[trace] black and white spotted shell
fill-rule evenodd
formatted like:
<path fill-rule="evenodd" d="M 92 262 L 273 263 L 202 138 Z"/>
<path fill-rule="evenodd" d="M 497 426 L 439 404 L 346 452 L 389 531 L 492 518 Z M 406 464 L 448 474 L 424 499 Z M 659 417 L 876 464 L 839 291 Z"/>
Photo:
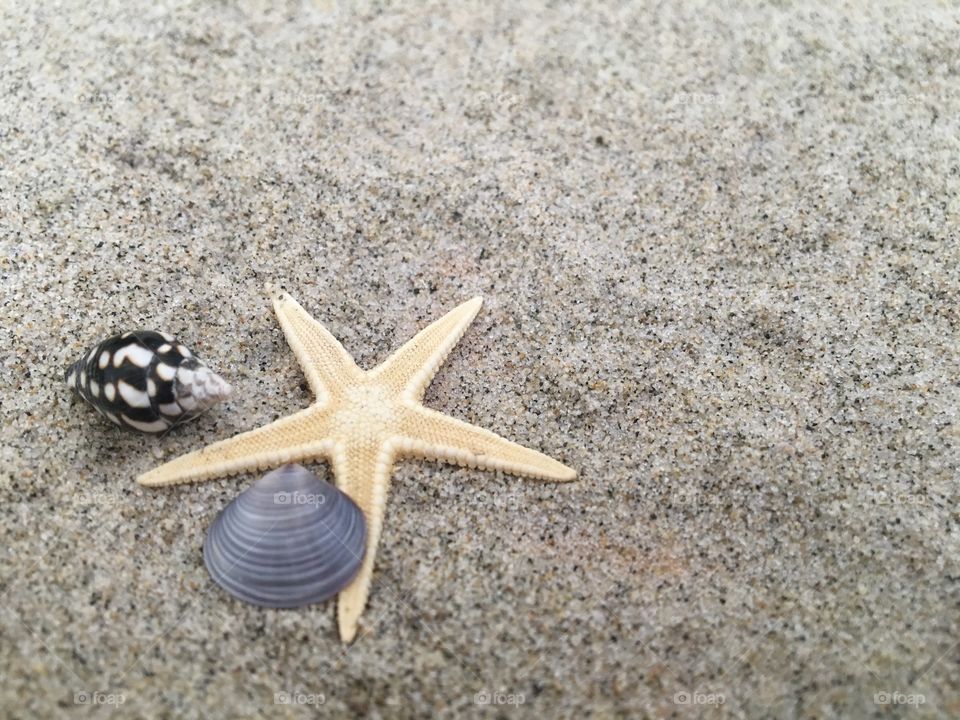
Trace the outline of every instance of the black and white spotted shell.
<path fill-rule="evenodd" d="M 188 349 L 169 334 L 152 331 L 131 331 L 108 338 L 86 352 L 83 358 L 69 367 L 65 377 L 67 384 L 104 416 L 118 425 L 148 433 L 158 433 L 192 418 L 229 396 L 231 389 L 228 383 L 211 370 Z"/>

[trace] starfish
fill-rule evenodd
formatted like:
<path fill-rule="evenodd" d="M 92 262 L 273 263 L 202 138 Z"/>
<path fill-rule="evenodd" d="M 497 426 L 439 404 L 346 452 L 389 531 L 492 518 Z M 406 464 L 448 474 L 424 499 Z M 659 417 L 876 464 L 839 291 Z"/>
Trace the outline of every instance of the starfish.
<path fill-rule="evenodd" d="M 422 398 L 432 378 L 481 308 L 482 298 L 470 299 L 424 329 L 377 367 L 367 372 L 361 369 L 334 336 L 285 292 L 274 298 L 274 311 L 316 398 L 311 406 L 267 425 L 179 457 L 139 476 L 136 481 L 150 487 L 211 479 L 311 459 L 330 461 L 337 486 L 355 501 L 365 514 L 368 531 L 364 558 L 358 574 L 338 596 L 338 625 L 342 642 L 353 642 L 369 594 L 376 551 L 380 537 L 393 462 L 401 457 L 418 457 L 552 481 L 575 480 L 576 471 L 545 455 L 523 447 L 491 432 L 422 406 Z"/>

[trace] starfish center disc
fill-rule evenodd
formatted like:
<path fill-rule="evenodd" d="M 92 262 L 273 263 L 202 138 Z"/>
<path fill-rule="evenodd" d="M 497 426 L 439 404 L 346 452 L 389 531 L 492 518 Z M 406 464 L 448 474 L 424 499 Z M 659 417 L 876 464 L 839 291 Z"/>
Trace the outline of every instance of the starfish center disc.
<path fill-rule="evenodd" d="M 355 441 L 373 441 L 381 439 L 390 432 L 396 421 L 395 402 L 393 398 L 384 387 L 376 385 L 363 385 L 347 390 L 344 404 L 335 416 L 335 424 L 341 434 L 351 438 Z"/>

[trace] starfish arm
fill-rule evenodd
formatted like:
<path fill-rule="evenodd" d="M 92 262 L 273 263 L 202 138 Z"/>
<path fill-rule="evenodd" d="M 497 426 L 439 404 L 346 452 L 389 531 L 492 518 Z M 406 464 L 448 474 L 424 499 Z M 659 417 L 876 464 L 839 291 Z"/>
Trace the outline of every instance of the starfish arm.
<path fill-rule="evenodd" d="M 289 294 L 283 293 L 274 299 L 274 309 L 289 344 L 293 350 L 315 396 L 321 402 L 337 391 L 347 379 L 357 378 L 362 375 L 362 371 L 336 338 L 320 323 L 309 315 Z"/>
<path fill-rule="evenodd" d="M 365 514 L 367 536 L 365 555 L 360 569 L 354 579 L 338 596 L 338 622 L 341 639 L 344 643 L 351 643 L 356 636 L 359 619 L 365 607 L 371 586 L 374 562 L 382 527 L 394 454 L 393 446 L 389 442 L 378 447 L 374 444 L 340 448 L 333 455 L 333 469 L 337 486 L 352 498 Z"/>
<path fill-rule="evenodd" d="M 329 458 L 333 445 L 332 441 L 324 439 L 314 419 L 319 415 L 313 406 L 300 412 L 259 428 L 210 445 L 200 450 L 180 456 L 139 476 L 136 482 L 148 486 L 159 486 L 204 480 L 273 467 L 310 458 Z"/>
<path fill-rule="evenodd" d="M 417 401 L 421 399 L 427 387 L 446 357 L 462 336 L 482 305 L 482 297 L 476 297 L 462 304 L 421 331 L 390 356 L 385 362 L 372 371 L 373 376 L 396 393 Z"/>
<path fill-rule="evenodd" d="M 570 481 L 576 479 L 576 471 L 541 453 L 524 447 L 501 437 L 490 431 L 467 423 L 422 406 L 418 406 L 407 410 L 403 419 L 404 435 L 401 450 L 404 454 L 415 455 L 477 468 L 496 469 L 512 474 L 553 481 Z"/>

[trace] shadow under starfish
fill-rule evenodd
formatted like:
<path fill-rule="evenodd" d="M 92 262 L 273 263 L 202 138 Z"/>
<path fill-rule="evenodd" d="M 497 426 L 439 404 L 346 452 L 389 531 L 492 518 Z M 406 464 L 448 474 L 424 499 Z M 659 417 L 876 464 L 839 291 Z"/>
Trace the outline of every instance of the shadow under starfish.
<path fill-rule="evenodd" d="M 204 480 L 306 460 L 323 459 L 330 461 L 337 485 L 359 505 L 366 517 L 368 531 L 366 549 L 360 572 L 338 596 L 338 622 L 342 642 L 352 642 L 369 593 L 375 555 L 381 531 L 392 466 L 397 457 L 419 457 L 553 481 L 575 480 L 575 471 L 551 458 L 507 440 L 491 432 L 422 406 L 422 397 L 435 374 L 479 310 L 483 300 L 478 297 L 464 303 L 417 334 L 379 366 L 369 371 L 361 370 L 338 341 L 285 292 L 274 299 L 274 309 L 287 339 L 304 372 L 317 401 L 307 408 L 272 423 L 177 458 L 136 478 L 141 485 L 157 486 Z"/>

